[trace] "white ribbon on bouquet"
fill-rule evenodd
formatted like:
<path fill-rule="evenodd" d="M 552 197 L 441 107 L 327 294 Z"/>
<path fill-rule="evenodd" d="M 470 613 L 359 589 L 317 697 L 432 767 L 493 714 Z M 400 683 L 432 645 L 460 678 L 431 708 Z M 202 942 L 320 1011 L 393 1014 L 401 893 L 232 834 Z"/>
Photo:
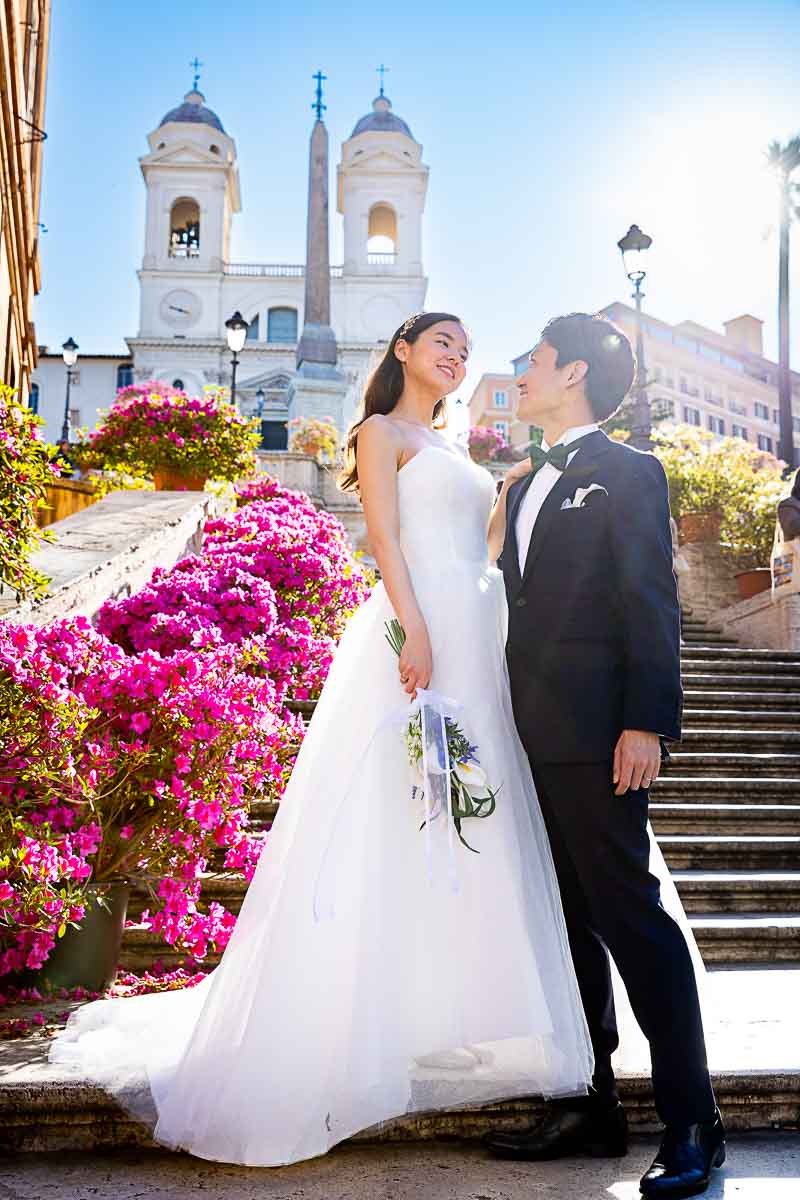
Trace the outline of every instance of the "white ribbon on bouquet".
<path fill-rule="evenodd" d="M 353 776 L 358 772 L 377 738 L 388 729 L 393 728 L 402 736 L 416 715 L 420 713 L 422 754 L 419 781 L 412 787 L 412 797 L 421 792 L 423 801 L 426 863 L 429 885 L 436 886 L 438 874 L 434 866 L 434 823 L 444 816 L 444 826 L 439 823 L 436 830 L 445 828 L 446 860 L 445 872 L 452 894 L 460 891 L 456 863 L 455 831 L 451 813 L 451 762 L 447 738 L 446 718 L 454 719 L 464 709 L 458 702 L 431 689 L 418 688 L 416 698 L 406 707 L 394 711 L 384 719 L 373 733 L 362 757 L 357 764 L 337 808 L 320 862 L 314 889 L 313 908 L 315 922 L 319 923 L 324 917 L 335 919 L 334 897 L 323 903 L 322 887 L 325 870 L 352 792 Z"/>

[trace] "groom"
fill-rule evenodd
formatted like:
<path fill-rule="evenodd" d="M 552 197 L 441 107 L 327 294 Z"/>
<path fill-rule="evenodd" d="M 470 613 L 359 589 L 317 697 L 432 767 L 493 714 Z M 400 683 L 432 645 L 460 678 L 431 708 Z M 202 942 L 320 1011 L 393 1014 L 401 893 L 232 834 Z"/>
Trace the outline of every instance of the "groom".
<path fill-rule="evenodd" d="M 501 559 L 509 607 L 507 657 L 515 719 L 530 762 L 555 861 L 576 973 L 594 1050 L 595 1073 L 590 1096 L 548 1104 L 544 1120 L 530 1131 L 489 1133 L 486 1144 L 499 1156 L 537 1160 L 579 1152 L 613 1156 L 627 1152 L 627 1128 L 610 1061 L 618 1042 L 609 965 L 610 952 L 623 978 L 635 1015 L 650 1044 L 656 1107 L 667 1128 L 658 1156 L 639 1185 L 646 1196 L 682 1197 L 705 1191 L 712 1169 L 724 1160 L 724 1133 L 708 1074 L 701 1017 L 692 962 L 682 931 L 660 905 L 658 881 L 649 873 L 648 788 L 660 773 L 661 741 L 681 738 L 681 707 L 679 611 L 672 561 L 667 484 L 658 459 L 609 439 L 597 426 L 615 412 L 631 386 L 635 366 L 629 341 L 614 325 L 599 317 L 576 313 L 550 321 L 519 379 L 518 419 L 544 428 L 542 449 L 532 449 L 533 470 L 513 482 L 498 499 L 506 505 L 506 538 Z"/>

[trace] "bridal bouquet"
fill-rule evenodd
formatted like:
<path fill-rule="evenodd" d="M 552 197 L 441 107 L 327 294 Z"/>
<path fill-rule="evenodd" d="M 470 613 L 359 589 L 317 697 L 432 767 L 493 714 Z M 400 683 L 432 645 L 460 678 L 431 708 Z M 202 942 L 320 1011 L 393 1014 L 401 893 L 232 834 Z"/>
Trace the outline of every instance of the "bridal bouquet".
<path fill-rule="evenodd" d="M 479 853 L 464 839 L 461 826 L 465 819 L 490 817 L 495 810 L 497 792 L 489 786 L 486 774 L 480 764 L 476 745 L 471 745 L 460 726 L 451 715 L 441 714 L 441 709 L 426 704 L 426 698 L 433 695 L 419 688 L 418 699 L 419 707 L 409 720 L 404 735 L 410 765 L 424 781 L 430 782 L 432 772 L 429 760 L 433 752 L 433 773 L 440 775 L 446 771 L 449 775 L 449 789 L 450 815 L 457 834 L 463 845 L 474 853 Z M 397 619 L 385 623 L 387 640 L 399 658 L 406 637 L 405 632 Z M 444 810 L 444 804 L 428 796 L 426 807 L 427 816 L 420 828 L 424 827 Z M 416 786 L 412 790 L 412 799 L 425 792 Z M 434 714 L 433 729 L 430 728 L 430 711 Z M 439 727 L 443 724 L 443 737 L 436 728 L 438 718 Z"/>

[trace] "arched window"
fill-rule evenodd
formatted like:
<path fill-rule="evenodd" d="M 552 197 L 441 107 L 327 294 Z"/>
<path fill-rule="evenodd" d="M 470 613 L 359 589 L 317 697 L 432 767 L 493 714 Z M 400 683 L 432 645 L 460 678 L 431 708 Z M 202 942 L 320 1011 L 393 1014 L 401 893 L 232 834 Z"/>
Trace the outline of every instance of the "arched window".
<path fill-rule="evenodd" d="M 117 390 L 130 386 L 134 383 L 133 365 L 129 363 L 118 364 L 116 375 L 116 384 Z"/>
<path fill-rule="evenodd" d="M 371 208 L 369 215 L 368 236 L 367 249 L 369 262 L 382 265 L 390 265 L 394 263 L 396 257 L 397 243 L 397 218 L 395 210 L 389 205 L 385 203 L 378 203 Z"/>
<path fill-rule="evenodd" d="M 32 382 L 30 386 L 29 407 L 33 414 L 37 414 L 39 410 L 40 394 L 39 386 L 36 382 Z"/>
<path fill-rule="evenodd" d="M 200 214 L 198 204 L 190 198 L 180 198 L 174 202 L 171 210 L 169 251 L 170 257 L 185 258 L 199 257 L 200 248 Z"/>
<path fill-rule="evenodd" d="M 259 341 L 259 315 L 257 312 L 248 325 L 246 336 L 247 341 Z"/>
<path fill-rule="evenodd" d="M 270 308 L 268 315 L 268 325 L 267 342 L 274 342 L 295 343 L 297 339 L 297 312 L 294 308 L 280 307 Z"/>

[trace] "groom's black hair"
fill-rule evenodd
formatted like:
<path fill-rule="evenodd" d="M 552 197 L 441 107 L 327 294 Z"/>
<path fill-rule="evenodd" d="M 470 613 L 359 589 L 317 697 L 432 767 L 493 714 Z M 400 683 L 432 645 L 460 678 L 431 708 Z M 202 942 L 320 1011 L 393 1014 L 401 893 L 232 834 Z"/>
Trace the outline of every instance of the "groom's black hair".
<path fill-rule="evenodd" d="M 596 421 L 602 422 L 611 417 L 621 404 L 633 383 L 635 372 L 635 360 L 630 341 L 620 329 L 604 317 L 583 313 L 572 313 L 550 320 L 542 332 L 541 338 L 557 351 L 556 367 L 562 367 L 571 362 L 579 360 L 587 363 L 588 369 L 585 382 L 586 395 Z"/>

